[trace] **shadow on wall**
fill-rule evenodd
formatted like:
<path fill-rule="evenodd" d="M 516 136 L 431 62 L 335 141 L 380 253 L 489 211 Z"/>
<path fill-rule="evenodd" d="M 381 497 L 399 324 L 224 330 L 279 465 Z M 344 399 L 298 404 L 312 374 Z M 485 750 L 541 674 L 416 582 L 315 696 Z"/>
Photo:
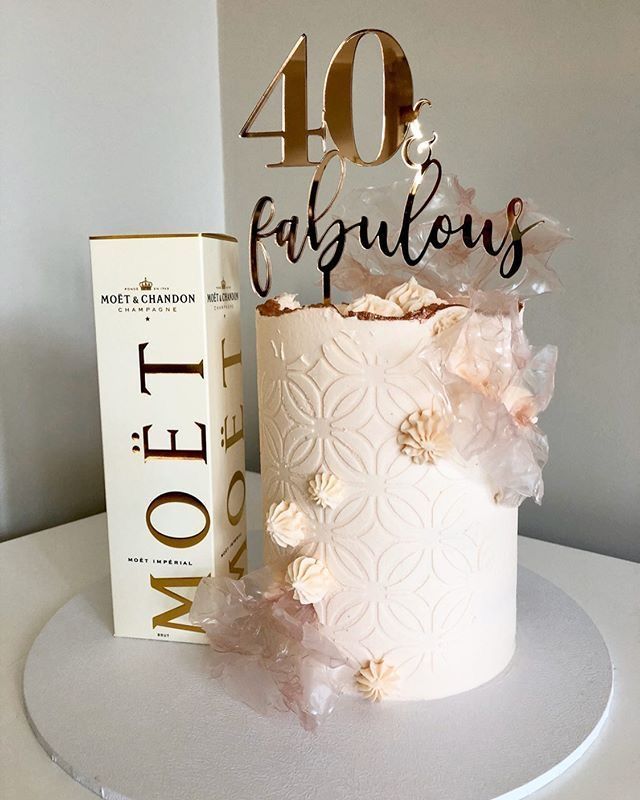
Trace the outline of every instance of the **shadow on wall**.
<path fill-rule="evenodd" d="M 85 308 L 79 319 L 77 339 L 69 340 L 62 336 L 60 327 L 43 329 L 25 314 L 5 325 L 1 340 L 0 420 L 0 539 L 6 539 L 104 511 L 104 492 L 97 378 L 92 326 Z"/>

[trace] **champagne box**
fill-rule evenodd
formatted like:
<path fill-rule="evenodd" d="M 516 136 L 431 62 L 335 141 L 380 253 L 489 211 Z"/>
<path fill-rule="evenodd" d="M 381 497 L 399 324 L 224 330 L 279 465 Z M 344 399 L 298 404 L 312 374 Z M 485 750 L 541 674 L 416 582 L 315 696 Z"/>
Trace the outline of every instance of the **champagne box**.
<path fill-rule="evenodd" d="M 245 569 L 246 543 L 244 451 L 238 260 L 236 240 L 223 234 L 99 236 L 90 239 L 93 283 L 110 560 L 115 635 L 192 642 L 206 641 L 202 631 L 190 623 L 189 612 L 199 579 L 210 574 L 240 577 Z"/>

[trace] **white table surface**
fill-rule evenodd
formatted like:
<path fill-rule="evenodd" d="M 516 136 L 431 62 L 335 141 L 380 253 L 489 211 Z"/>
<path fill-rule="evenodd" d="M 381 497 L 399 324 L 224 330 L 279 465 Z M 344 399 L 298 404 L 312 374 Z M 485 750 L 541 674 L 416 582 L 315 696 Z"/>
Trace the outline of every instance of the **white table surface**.
<path fill-rule="evenodd" d="M 33 640 L 52 615 L 83 587 L 93 584 L 108 573 L 106 516 L 102 514 L 0 544 L 0 799 L 7 800 L 88 800 L 95 796 L 75 782 L 48 759 L 31 732 L 23 710 L 21 688 L 23 665 Z M 550 785 L 531 796 L 538 800 L 637 800 L 640 796 L 640 564 L 520 537 L 520 562 L 560 586 L 584 607 L 601 630 L 611 652 L 615 670 L 615 690 L 610 716 L 601 735 L 585 757 Z M 258 475 L 248 476 L 248 522 L 251 529 L 260 528 Z"/>

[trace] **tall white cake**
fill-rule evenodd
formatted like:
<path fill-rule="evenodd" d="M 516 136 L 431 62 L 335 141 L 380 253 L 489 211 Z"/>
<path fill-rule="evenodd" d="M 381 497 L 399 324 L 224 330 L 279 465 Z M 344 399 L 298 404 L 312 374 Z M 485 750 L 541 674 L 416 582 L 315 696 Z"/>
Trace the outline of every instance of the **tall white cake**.
<path fill-rule="evenodd" d="M 437 400 L 424 354 L 453 318 L 455 308 L 430 306 L 426 313 L 401 315 L 370 300 L 350 309 L 270 301 L 257 310 L 257 344 L 261 463 L 267 536 L 266 561 L 286 561 L 289 541 L 276 533 L 296 528 L 291 520 L 304 521 L 295 552 L 308 558 L 291 566 L 297 570 L 319 568 L 328 590 L 314 604 L 323 630 L 345 656 L 354 674 L 353 688 L 385 687 L 385 675 L 394 699 L 433 699 L 469 690 L 493 678 L 508 665 L 515 649 L 517 538 L 517 509 L 499 504 L 476 463 L 463 460 L 449 448 L 446 431 L 438 428 Z M 313 591 L 315 574 L 301 574 Z M 294 588 L 298 576 L 289 573 Z"/>

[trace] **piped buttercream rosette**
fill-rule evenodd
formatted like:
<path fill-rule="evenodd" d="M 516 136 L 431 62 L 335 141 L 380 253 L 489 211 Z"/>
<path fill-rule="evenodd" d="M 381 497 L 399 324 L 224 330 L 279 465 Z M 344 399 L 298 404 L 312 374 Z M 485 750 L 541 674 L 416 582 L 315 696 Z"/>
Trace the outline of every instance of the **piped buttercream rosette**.
<path fill-rule="evenodd" d="M 452 445 L 450 434 L 451 418 L 443 411 L 432 408 L 417 411 L 408 416 L 401 425 L 398 439 L 402 452 L 418 464 L 434 464 L 439 460 L 446 457 L 451 453 Z"/>
<path fill-rule="evenodd" d="M 296 310 L 301 308 L 301 304 L 297 299 L 297 295 L 292 293 L 284 293 L 273 298 L 281 310 Z"/>
<path fill-rule="evenodd" d="M 401 309 L 403 313 L 412 313 L 420 310 L 423 308 L 440 302 L 435 292 L 419 284 L 413 275 L 409 280 L 396 287 L 387 293 L 386 300 L 397 304 Z"/>
<path fill-rule="evenodd" d="M 282 548 L 297 547 L 305 540 L 312 528 L 312 523 L 309 517 L 293 502 L 282 501 L 278 503 L 273 503 L 267 512 L 265 527 L 267 533 L 275 544 Z"/>
<path fill-rule="evenodd" d="M 356 676 L 356 683 L 358 691 L 367 699 L 374 702 L 379 702 L 386 697 L 392 694 L 396 686 L 399 677 L 397 669 L 393 666 L 385 662 L 384 658 L 375 660 L 371 660 L 360 669 Z"/>
<path fill-rule="evenodd" d="M 364 313 L 384 317 L 402 317 L 404 312 L 401 307 L 395 302 L 377 296 L 373 294 L 366 294 L 346 306 L 346 311 L 352 313 Z"/>
<path fill-rule="evenodd" d="M 332 588 L 333 581 L 328 570 L 320 560 L 307 556 L 299 556 L 288 565 L 286 573 L 286 583 L 293 591 L 294 599 L 305 605 L 319 603 Z"/>
<path fill-rule="evenodd" d="M 315 503 L 323 508 L 336 508 L 344 493 L 344 484 L 340 479 L 330 472 L 319 472 L 310 479 L 308 483 L 308 489 L 310 497 Z"/>
<path fill-rule="evenodd" d="M 448 302 L 439 298 L 435 292 L 419 284 L 414 277 L 388 291 L 384 298 L 374 293 L 367 293 L 345 306 L 345 312 L 352 314 L 364 313 L 387 318 L 398 318 L 416 313 L 423 309 L 433 305 L 439 305 Z"/>

